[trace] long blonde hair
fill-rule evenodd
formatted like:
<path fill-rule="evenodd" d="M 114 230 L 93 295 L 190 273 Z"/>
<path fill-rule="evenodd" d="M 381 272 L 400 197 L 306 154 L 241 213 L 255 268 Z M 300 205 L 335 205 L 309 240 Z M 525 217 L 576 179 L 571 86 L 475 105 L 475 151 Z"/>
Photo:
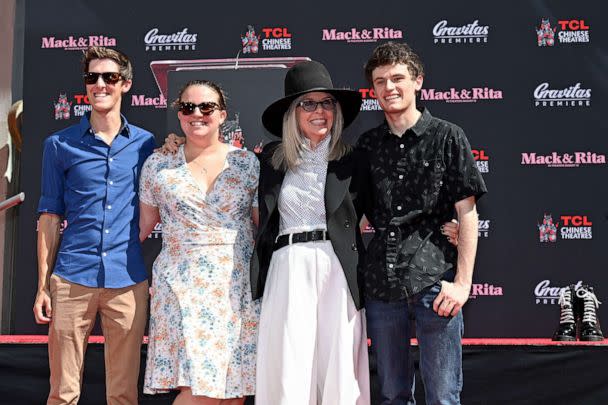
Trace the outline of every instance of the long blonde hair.
<path fill-rule="evenodd" d="M 282 141 L 275 150 L 272 156 L 272 166 L 277 170 L 285 171 L 288 169 L 293 169 L 299 165 L 303 149 L 304 138 L 298 125 L 296 113 L 296 109 L 298 105 L 306 96 L 305 94 L 294 99 L 283 116 L 282 135 Z M 343 116 L 339 102 L 337 101 L 334 113 L 334 118 L 332 127 L 330 131 L 331 138 L 329 148 L 328 161 L 339 160 L 350 150 L 350 146 L 343 142 L 341 138 L 344 122 Z"/>

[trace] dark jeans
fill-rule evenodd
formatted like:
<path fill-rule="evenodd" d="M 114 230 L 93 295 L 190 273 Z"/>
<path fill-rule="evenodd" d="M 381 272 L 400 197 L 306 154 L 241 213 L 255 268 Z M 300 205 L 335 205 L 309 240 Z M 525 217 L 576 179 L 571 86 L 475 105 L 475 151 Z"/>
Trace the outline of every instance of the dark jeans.
<path fill-rule="evenodd" d="M 439 282 L 406 300 L 391 302 L 369 300 L 366 304 L 367 330 L 372 342 L 372 350 L 376 357 L 382 405 L 396 405 L 415 404 L 414 393 L 414 365 L 410 353 L 411 322 L 409 316 L 415 317 L 415 322 L 420 354 L 420 368 L 427 405 L 448 405 L 460 404 L 460 394 L 462 387 L 462 354 L 461 339 L 463 332 L 462 310 L 454 317 L 440 317 L 433 310 L 433 301 L 441 290 Z"/>

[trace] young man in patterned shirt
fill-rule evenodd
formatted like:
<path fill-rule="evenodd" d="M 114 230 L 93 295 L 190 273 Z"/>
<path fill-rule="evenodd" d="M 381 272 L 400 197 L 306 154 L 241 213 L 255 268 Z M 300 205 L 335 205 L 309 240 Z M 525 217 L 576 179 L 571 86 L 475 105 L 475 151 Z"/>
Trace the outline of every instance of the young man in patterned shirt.
<path fill-rule="evenodd" d="M 419 58 L 408 45 L 390 42 L 377 46 L 365 67 L 366 75 L 385 114 L 385 122 L 359 137 L 358 146 L 368 152 L 372 180 L 373 202 L 366 216 L 376 230 L 363 265 L 368 332 L 377 361 L 382 405 L 414 404 L 414 368 L 409 346 L 412 320 L 414 318 L 420 353 L 420 369 L 425 388 L 427 404 L 459 404 L 462 385 L 462 361 L 461 338 L 463 331 L 462 307 L 469 297 L 478 238 L 476 202 L 486 191 L 486 186 L 477 168 L 468 142 L 462 129 L 451 123 L 432 116 L 428 110 L 416 108 L 416 96 L 423 84 L 423 67 Z M 457 249 L 441 234 L 442 224 L 451 220 L 455 211 L 460 225 Z"/>

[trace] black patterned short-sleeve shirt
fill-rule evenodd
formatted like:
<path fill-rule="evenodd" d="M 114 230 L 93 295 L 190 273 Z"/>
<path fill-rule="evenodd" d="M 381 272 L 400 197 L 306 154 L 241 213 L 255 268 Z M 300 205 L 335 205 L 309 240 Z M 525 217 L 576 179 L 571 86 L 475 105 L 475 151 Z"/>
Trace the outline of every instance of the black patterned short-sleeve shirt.
<path fill-rule="evenodd" d="M 484 181 L 476 166 L 469 143 L 462 129 L 451 123 L 434 117 L 425 108 L 417 123 L 400 137 L 392 134 L 386 122 L 379 126 L 361 135 L 356 146 L 367 152 L 370 167 L 373 195 L 371 204 L 366 215 L 375 229 L 375 234 L 368 247 L 363 269 L 365 282 L 365 296 L 369 299 L 389 301 L 404 299 L 439 281 L 456 268 L 457 251 L 440 232 L 440 226 L 455 217 L 455 203 L 471 196 L 479 198 L 487 191 Z"/>

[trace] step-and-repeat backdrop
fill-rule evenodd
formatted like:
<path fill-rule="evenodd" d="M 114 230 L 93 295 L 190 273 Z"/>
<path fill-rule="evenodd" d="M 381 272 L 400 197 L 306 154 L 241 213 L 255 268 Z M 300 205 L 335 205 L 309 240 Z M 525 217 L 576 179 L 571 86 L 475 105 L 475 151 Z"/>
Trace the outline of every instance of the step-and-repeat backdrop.
<path fill-rule="evenodd" d="M 42 144 L 48 134 L 77 122 L 90 109 L 81 77 L 82 50 L 93 44 L 114 47 L 128 54 L 134 63 L 134 84 L 123 100 L 123 111 L 131 122 L 155 132 L 159 144 L 175 124 L 175 112 L 166 106 L 182 71 L 200 78 L 227 77 L 217 71 L 256 67 L 258 74 L 234 75 L 238 88 L 228 84 L 229 118 L 224 133 L 225 141 L 254 150 L 273 139 L 260 127 L 259 112 L 282 91 L 281 78 L 267 73 L 306 58 L 323 61 L 331 72 L 336 86 L 359 90 L 364 100 L 359 117 L 346 134 L 352 142 L 363 131 L 379 124 L 384 118 L 363 73 L 363 65 L 376 45 L 386 41 L 407 41 L 422 57 L 427 71 L 418 103 L 438 116 L 463 126 L 490 191 L 479 203 L 479 246 L 471 298 L 465 308 L 466 337 L 549 337 L 557 324 L 560 287 L 573 283 L 593 285 L 601 302 L 599 313 L 608 318 L 608 269 L 606 264 L 608 205 L 606 153 L 608 148 L 607 57 L 606 6 L 600 1 L 434 1 L 418 2 L 401 0 L 332 2 L 309 1 L 187 2 L 106 0 L 102 2 L 57 0 L 51 2 L 27 1 L 24 83 L 26 113 L 24 151 L 22 157 L 22 188 L 28 199 L 21 207 L 16 277 L 14 334 L 46 333 L 34 323 L 31 310 L 36 288 L 36 207 L 39 196 Z M 159 226 L 144 245 L 149 265 L 159 250 L 163 231 Z"/>

